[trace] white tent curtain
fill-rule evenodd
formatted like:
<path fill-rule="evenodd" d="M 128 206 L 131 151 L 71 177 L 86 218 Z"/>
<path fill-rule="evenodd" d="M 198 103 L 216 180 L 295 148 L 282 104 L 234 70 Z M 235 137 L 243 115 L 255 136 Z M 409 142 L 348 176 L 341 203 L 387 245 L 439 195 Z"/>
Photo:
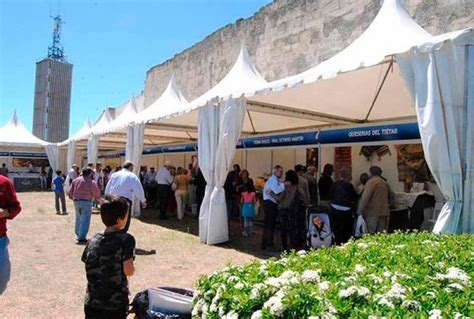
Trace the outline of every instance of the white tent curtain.
<path fill-rule="evenodd" d="M 138 176 L 140 169 L 140 160 L 142 155 L 143 147 L 144 132 L 145 126 L 142 122 L 134 126 L 129 126 L 127 129 L 126 150 L 125 159 L 134 162 L 134 173 Z M 137 198 L 134 198 L 132 202 L 132 211 L 134 216 L 140 215 L 140 203 Z"/>
<path fill-rule="evenodd" d="M 218 105 L 214 104 L 206 106 L 204 111 L 199 115 L 199 134 L 198 157 L 200 161 L 201 169 L 204 163 L 203 175 L 208 183 L 204 200 L 201 207 L 200 222 L 200 237 L 202 241 L 210 245 L 222 243 L 229 240 L 227 213 L 224 186 L 227 174 L 232 163 L 236 150 L 236 146 L 242 130 L 246 107 L 246 102 L 244 98 L 238 99 L 228 99 L 223 101 Z M 210 169 L 209 164 L 213 164 Z M 213 128 L 213 131 L 208 131 Z"/>
<path fill-rule="evenodd" d="M 45 146 L 45 150 L 51 167 L 55 172 L 58 168 L 59 170 L 59 146 L 56 144 L 49 144 Z"/>
<path fill-rule="evenodd" d="M 414 98 L 422 142 L 427 162 L 435 179 L 447 201 L 438 218 L 433 231 L 437 233 L 447 233 L 474 232 L 474 210 L 472 206 L 472 151 L 473 147 L 472 132 L 474 83 L 473 79 L 474 65 L 474 51 L 472 46 L 468 46 L 452 41 L 447 41 L 432 45 L 421 46 L 397 57 L 403 75 Z"/>
<path fill-rule="evenodd" d="M 142 122 L 133 126 L 130 126 L 127 128 L 126 147 L 125 159 L 134 162 L 134 173 L 138 175 L 140 168 L 140 160 L 142 155 L 143 149 L 143 145 L 145 125 Z"/>
<path fill-rule="evenodd" d="M 216 101 L 210 101 L 207 105 L 199 110 L 198 121 L 198 157 L 199 167 L 207 183 L 204 198 L 200 208 L 199 221 L 199 235 L 201 243 L 207 243 L 209 218 L 210 198 L 215 185 L 214 176 L 215 162 L 215 158 L 218 140 L 219 114 L 219 109 Z"/>
<path fill-rule="evenodd" d="M 96 163 L 97 161 L 98 156 L 99 138 L 101 138 L 97 135 L 93 135 L 88 139 L 87 146 L 87 162 L 90 163 Z"/>
<path fill-rule="evenodd" d="M 75 141 L 71 141 L 68 143 L 67 154 L 67 170 L 71 169 L 72 165 L 74 164 L 75 156 L 76 143 Z"/>

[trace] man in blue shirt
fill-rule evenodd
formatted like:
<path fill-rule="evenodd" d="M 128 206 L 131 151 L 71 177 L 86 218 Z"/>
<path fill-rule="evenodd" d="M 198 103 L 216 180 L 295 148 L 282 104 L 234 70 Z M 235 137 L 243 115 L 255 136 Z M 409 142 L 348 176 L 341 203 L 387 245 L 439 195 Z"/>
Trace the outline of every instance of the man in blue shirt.
<path fill-rule="evenodd" d="M 264 228 L 261 247 L 262 250 L 274 250 L 274 245 L 273 240 L 276 221 L 278 213 L 278 205 L 276 199 L 272 195 L 272 193 L 279 194 L 285 190 L 285 186 L 281 179 L 283 175 L 283 167 L 277 164 L 273 169 L 273 175 L 269 178 L 264 187 L 263 195 L 264 203 L 263 202 L 265 215 L 264 222 Z"/>
<path fill-rule="evenodd" d="M 62 175 L 62 171 L 57 169 L 56 173 L 57 177 L 53 179 L 52 185 L 54 188 L 55 196 L 55 200 L 56 214 L 61 215 L 60 207 L 59 205 L 59 201 L 61 201 L 61 204 L 62 214 L 67 215 L 66 203 L 65 199 L 64 186 L 65 180 L 63 176 Z"/>

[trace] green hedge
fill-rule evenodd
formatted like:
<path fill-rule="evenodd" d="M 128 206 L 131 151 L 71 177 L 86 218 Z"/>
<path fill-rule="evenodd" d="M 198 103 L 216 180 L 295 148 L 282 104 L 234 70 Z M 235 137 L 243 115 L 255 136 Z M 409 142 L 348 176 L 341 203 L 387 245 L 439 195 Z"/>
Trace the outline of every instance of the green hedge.
<path fill-rule="evenodd" d="M 379 318 L 455 318 L 474 317 L 474 296 L 472 282 L 474 271 L 474 237 L 470 235 L 434 235 L 430 233 L 396 233 L 369 236 L 357 241 L 352 241 L 343 246 L 308 252 L 303 251 L 284 255 L 279 259 L 256 261 L 241 267 L 230 266 L 198 281 L 194 302 L 193 317 L 198 318 Z"/>

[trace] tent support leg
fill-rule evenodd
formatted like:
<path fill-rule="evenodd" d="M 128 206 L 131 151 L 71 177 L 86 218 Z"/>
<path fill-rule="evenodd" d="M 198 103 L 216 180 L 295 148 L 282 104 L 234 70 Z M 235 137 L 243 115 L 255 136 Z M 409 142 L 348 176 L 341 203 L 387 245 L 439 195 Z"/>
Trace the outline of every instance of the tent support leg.
<path fill-rule="evenodd" d="M 251 116 L 250 112 L 247 108 L 247 114 L 249 118 L 250 123 L 254 134 L 258 133 L 256 132 L 252 117 Z"/>
<path fill-rule="evenodd" d="M 364 120 L 366 122 L 368 119 L 373 109 L 381 91 L 387 78 L 390 71 L 392 70 L 393 66 L 393 61 L 391 61 L 386 71 L 383 79 L 378 89 L 372 102 L 368 112 Z"/>

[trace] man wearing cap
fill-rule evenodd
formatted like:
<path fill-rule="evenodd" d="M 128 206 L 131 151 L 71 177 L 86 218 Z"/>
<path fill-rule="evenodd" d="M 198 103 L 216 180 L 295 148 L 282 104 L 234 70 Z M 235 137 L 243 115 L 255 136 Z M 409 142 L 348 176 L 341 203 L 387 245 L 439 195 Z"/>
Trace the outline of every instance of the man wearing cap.
<path fill-rule="evenodd" d="M 166 162 L 164 166 L 158 170 L 156 177 L 157 184 L 157 192 L 158 202 L 160 214 L 160 219 L 167 219 L 167 211 L 170 193 L 171 193 L 171 184 L 173 183 L 174 179 L 169 170 L 169 168 L 171 165 L 170 163 Z"/>
<path fill-rule="evenodd" d="M 127 200 L 129 204 L 130 210 L 127 221 L 126 225 L 123 230 L 124 232 L 128 231 L 131 219 L 131 215 L 133 214 L 132 205 L 134 198 L 138 198 L 143 208 L 147 207 L 146 206 L 146 201 L 144 193 L 143 187 L 139 179 L 133 172 L 134 164 L 130 161 L 126 161 L 123 165 L 123 169 L 113 174 L 107 184 L 105 191 L 105 195 L 114 194 L 112 195 L 117 195 Z"/>
<path fill-rule="evenodd" d="M 368 232 L 372 234 L 389 230 L 388 229 L 388 225 L 390 213 L 390 207 L 393 202 L 394 194 L 389 185 L 381 176 L 382 174 L 382 169 L 377 166 L 372 166 L 370 169 L 370 179 L 366 184 L 359 203 L 359 212 L 364 218 L 367 225 Z"/>
<path fill-rule="evenodd" d="M 74 202 L 76 216 L 75 221 L 75 233 L 77 237 L 77 244 L 86 244 L 87 242 L 86 236 L 87 236 L 89 230 L 92 211 L 92 201 L 96 200 L 100 201 L 101 194 L 97 183 L 94 181 L 92 176 L 93 172 L 91 168 L 87 167 L 82 170 L 82 176 L 78 177 L 72 182 L 68 195 Z"/>

